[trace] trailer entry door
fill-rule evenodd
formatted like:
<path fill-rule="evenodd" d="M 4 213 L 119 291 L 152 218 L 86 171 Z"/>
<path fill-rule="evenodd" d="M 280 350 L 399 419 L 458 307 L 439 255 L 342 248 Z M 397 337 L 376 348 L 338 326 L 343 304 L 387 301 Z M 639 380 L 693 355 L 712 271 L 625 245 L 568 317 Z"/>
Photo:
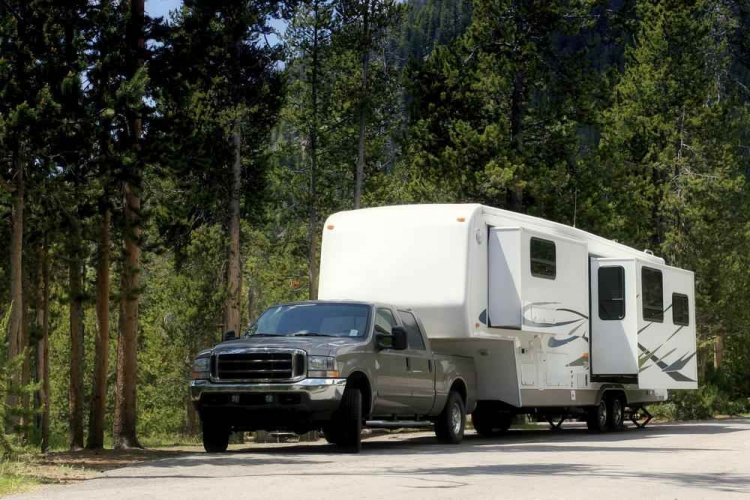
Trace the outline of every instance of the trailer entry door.
<path fill-rule="evenodd" d="M 633 376 L 638 374 L 638 347 L 636 285 L 636 267 L 635 260 L 604 258 L 591 258 L 590 262 L 591 296 L 591 372 L 593 376 Z"/>

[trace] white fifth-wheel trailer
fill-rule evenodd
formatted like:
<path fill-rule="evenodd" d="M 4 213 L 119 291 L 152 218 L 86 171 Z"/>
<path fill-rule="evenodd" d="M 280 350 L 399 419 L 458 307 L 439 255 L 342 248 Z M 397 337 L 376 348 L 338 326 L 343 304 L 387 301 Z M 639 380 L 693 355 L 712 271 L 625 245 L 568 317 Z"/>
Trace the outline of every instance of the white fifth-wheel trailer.
<path fill-rule="evenodd" d="M 477 407 L 471 417 L 478 432 L 486 435 L 507 430 L 516 414 L 538 414 L 559 426 L 566 417 L 584 417 L 590 428 L 601 431 L 621 429 L 626 418 L 641 426 L 651 419 L 645 405 L 666 400 L 670 389 L 696 389 L 697 380 L 694 273 L 671 266 L 648 250 L 640 251 L 563 224 L 475 204 L 393 206 L 342 212 L 330 216 L 324 225 L 318 298 L 371 301 L 402 304 L 418 311 L 433 346 L 441 352 L 474 357 L 477 370 Z"/>

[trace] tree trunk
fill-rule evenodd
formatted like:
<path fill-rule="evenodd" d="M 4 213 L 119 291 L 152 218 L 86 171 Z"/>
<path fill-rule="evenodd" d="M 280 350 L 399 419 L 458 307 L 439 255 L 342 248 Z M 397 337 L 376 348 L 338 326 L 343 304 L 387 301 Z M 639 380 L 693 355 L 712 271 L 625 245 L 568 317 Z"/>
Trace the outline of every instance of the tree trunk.
<path fill-rule="evenodd" d="M 69 400 L 69 443 L 72 450 L 82 449 L 84 444 L 84 426 L 83 422 L 84 410 L 84 330 L 83 283 L 80 233 L 78 229 L 73 229 L 69 268 L 69 314 L 71 349 L 69 373 L 70 373 Z"/>
<path fill-rule="evenodd" d="M 317 196 L 316 189 L 317 161 L 318 119 L 318 101 L 317 96 L 319 56 L 318 51 L 319 17 L 319 1 L 315 0 L 314 5 L 314 23 L 313 33 L 311 93 L 312 107 L 312 120 L 310 134 L 311 165 L 310 172 L 309 225 L 309 253 L 308 257 L 309 281 L 309 300 L 317 300 L 318 282 L 317 255 L 317 223 L 316 200 Z"/>
<path fill-rule="evenodd" d="M 49 265 L 48 248 L 45 235 L 45 243 L 37 249 L 37 254 L 41 272 L 37 272 L 36 323 L 38 330 L 41 334 L 37 344 L 36 357 L 37 380 L 40 384 L 39 395 L 40 417 L 41 451 L 46 452 L 49 447 L 49 427 L 50 413 L 49 396 L 50 392 L 48 338 L 49 340 Z"/>
<path fill-rule="evenodd" d="M 521 70 L 517 70 L 514 76 L 511 109 L 511 130 L 512 150 L 517 154 L 516 163 L 520 160 L 523 151 L 522 125 L 525 96 L 526 92 L 524 75 Z M 510 195 L 510 205 L 513 211 L 523 212 L 523 203 L 524 191 L 518 179 L 512 187 Z"/>
<path fill-rule="evenodd" d="M 140 225 L 141 203 L 139 190 L 140 168 L 140 139 L 142 131 L 142 119 L 138 111 L 131 116 L 131 151 L 135 159 L 129 179 L 123 182 L 124 212 L 123 264 L 121 277 L 120 320 L 121 329 L 118 344 L 114 428 L 114 445 L 115 449 L 141 447 L 137 438 L 136 427 L 137 341 L 139 303 L 140 243 L 141 230 Z M 143 29 L 144 21 L 144 0 L 130 0 L 130 16 L 127 28 L 127 40 L 130 62 L 130 77 L 132 78 L 143 65 L 142 53 L 145 48 Z"/>
<path fill-rule="evenodd" d="M 109 310 L 110 266 L 109 250 L 110 240 L 110 214 L 106 202 L 102 209 L 102 214 L 99 249 L 99 259 L 97 267 L 96 302 L 97 324 L 97 332 L 95 342 L 95 362 L 90 407 L 89 429 L 87 443 L 87 449 L 102 449 L 104 442 L 104 423 L 106 407 L 109 343 Z"/>
<path fill-rule="evenodd" d="M 14 166 L 14 190 L 12 198 L 12 206 L 11 225 L 12 223 L 10 266 L 10 291 L 12 305 L 8 336 L 9 359 L 17 356 L 20 351 L 23 323 L 23 270 L 22 263 L 24 208 L 24 171 L 20 154 L 20 149 L 17 145 L 13 160 Z"/>
<path fill-rule="evenodd" d="M 715 339 L 714 348 L 714 369 L 720 369 L 723 363 L 725 346 L 726 340 L 726 330 L 721 326 Z"/>
<path fill-rule="evenodd" d="M 359 137 L 358 156 L 355 180 L 355 193 L 354 208 L 359 209 L 361 205 L 361 196 L 364 172 L 365 156 L 365 137 L 367 122 L 368 81 L 368 76 L 370 57 L 370 37 L 369 26 L 370 0 L 365 0 L 365 10 L 363 14 L 362 48 L 363 52 L 362 59 L 362 92 L 359 109 Z"/>
<path fill-rule="evenodd" d="M 240 302 L 241 296 L 241 267 L 240 244 L 240 201 L 241 179 L 241 125 L 238 117 L 235 122 L 231 139 L 234 151 L 234 160 L 232 168 L 232 181 L 230 205 L 230 216 L 229 227 L 230 245 L 228 255 L 228 265 L 226 311 L 226 328 L 239 334 L 241 327 Z"/>
<path fill-rule="evenodd" d="M 29 385 L 31 381 L 30 347 L 29 326 L 29 305 L 31 293 L 30 288 L 31 286 L 28 273 L 24 273 L 23 280 L 23 316 L 22 334 L 20 348 L 20 352 L 23 357 L 23 362 L 21 370 L 21 384 L 25 387 Z M 28 393 L 24 393 L 21 397 L 21 404 L 22 414 L 19 423 L 22 430 L 22 440 L 25 444 L 28 440 L 30 427 L 33 421 L 30 417 L 30 402 Z"/>

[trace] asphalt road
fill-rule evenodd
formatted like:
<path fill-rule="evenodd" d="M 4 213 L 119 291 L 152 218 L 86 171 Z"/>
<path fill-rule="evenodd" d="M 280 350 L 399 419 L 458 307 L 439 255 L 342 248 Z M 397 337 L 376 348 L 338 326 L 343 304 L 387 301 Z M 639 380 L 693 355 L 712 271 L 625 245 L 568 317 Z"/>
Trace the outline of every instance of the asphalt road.
<path fill-rule="evenodd" d="M 384 436 L 365 441 L 361 455 L 338 454 L 334 447 L 320 443 L 280 445 L 245 445 L 221 455 L 197 454 L 147 463 L 110 471 L 100 478 L 73 485 L 48 487 L 15 498 L 55 500 L 66 499 L 221 499 L 249 498 L 266 499 L 410 499 L 561 499 L 618 498 L 645 499 L 750 498 L 750 419 L 652 426 L 644 430 L 629 429 L 618 434 L 591 435 L 575 423 L 560 431 L 538 430 L 512 430 L 500 439 L 483 439 L 471 433 L 460 446 L 439 445 L 429 433 Z"/>

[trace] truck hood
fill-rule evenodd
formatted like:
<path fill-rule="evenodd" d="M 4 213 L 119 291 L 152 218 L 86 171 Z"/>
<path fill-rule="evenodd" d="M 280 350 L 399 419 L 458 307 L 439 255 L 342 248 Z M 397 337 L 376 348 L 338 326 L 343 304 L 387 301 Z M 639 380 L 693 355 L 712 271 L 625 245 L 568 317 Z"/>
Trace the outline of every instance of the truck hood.
<path fill-rule="evenodd" d="M 230 351 L 234 351 L 244 348 L 295 348 L 304 350 L 310 355 L 334 355 L 339 348 L 356 343 L 360 343 L 364 340 L 360 338 L 308 337 L 264 337 L 254 338 L 250 337 L 237 339 L 219 344 L 213 349 L 213 353 L 220 353 Z"/>

